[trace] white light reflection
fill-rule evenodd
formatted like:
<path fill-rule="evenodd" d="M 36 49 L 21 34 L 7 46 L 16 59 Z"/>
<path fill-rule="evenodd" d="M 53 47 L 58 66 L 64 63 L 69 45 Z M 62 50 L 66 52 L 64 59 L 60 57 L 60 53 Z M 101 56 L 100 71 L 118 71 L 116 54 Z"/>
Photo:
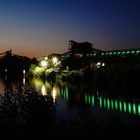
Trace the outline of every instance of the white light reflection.
<path fill-rule="evenodd" d="M 46 95 L 47 95 L 46 89 L 45 85 L 42 85 L 41 92 L 43 96 Z"/>
<path fill-rule="evenodd" d="M 55 104 L 56 99 L 57 91 L 56 87 L 53 87 L 52 92 L 53 101 Z"/>
<path fill-rule="evenodd" d="M 24 76 L 26 71 L 24 70 L 23 70 L 23 71 Z"/>
<path fill-rule="evenodd" d="M 25 85 L 26 84 L 25 77 L 23 77 L 23 85 Z"/>

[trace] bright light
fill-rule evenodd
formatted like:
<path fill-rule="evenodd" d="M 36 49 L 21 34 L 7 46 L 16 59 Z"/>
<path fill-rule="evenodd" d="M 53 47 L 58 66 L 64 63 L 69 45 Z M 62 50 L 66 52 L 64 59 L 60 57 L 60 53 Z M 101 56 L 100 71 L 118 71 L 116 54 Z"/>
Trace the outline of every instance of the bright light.
<path fill-rule="evenodd" d="M 42 60 L 40 63 L 42 67 L 46 67 L 48 63 L 46 62 L 48 61 Z"/>
<path fill-rule="evenodd" d="M 105 63 L 102 63 L 102 66 L 105 66 Z"/>
<path fill-rule="evenodd" d="M 25 70 L 23 70 L 23 74 L 25 74 Z"/>
<path fill-rule="evenodd" d="M 48 57 L 45 57 L 45 60 L 48 60 Z"/>
<path fill-rule="evenodd" d="M 26 84 L 25 77 L 23 77 L 23 85 L 25 85 Z"/>
<path fill-rule="evenodd" d="M 98 69 L 99 68 L 101 67 L 101 62 L 99 62 L 96 64 Z"/>
<path fill-rule="evenodd" d="M 97 66 L 100 66 L 101 64 L 101 62 L 99 62 L 98 61 Z"/>
<path fill-rule="evenodd" d="M 55 57 L 53 59 L 52 57 L 52 62 L 55 63 L 59 60 Z"/>
<path fill-rule="evenodd" d="M 57 89 L 54 87 L 53 86 L 52 94 L 53 100 L 55 104 L 55 102 L 57 93 Z"/>
<path fill-rule="evenodd" d="M 42 95 L 47 95 L 45 84 L 44 86 L 43 84 L 41 89 Z"/>

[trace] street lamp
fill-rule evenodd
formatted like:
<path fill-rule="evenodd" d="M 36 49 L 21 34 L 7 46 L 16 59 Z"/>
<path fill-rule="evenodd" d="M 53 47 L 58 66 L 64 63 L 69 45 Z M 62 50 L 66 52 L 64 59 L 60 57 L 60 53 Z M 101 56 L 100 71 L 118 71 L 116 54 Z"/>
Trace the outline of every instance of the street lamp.
<path fill-rule="evenodd" d="M 58 61 L 59 60 L 55 57 L 53 57 L 52 60 L 53 64 L 56 64 Z"/>
<path fill-rule="evenodd" d="M 42 60 L 40 63 L 43 68 L 46 68 L 48 64 L 46 60 Z"/>

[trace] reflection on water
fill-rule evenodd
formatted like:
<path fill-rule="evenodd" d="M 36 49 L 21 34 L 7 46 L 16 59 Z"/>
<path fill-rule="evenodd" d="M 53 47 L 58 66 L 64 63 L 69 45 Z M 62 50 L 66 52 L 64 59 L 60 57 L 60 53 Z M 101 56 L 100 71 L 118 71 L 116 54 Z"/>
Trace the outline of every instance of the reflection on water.
<path fill-rule="evenodd" d="M 68 87 L 64 87 L 66 88 L 61 88 L 60 90 L 61 94 L 60 92 L 61 96 L 65 99 L 64 100 L 68 101 L 68 96 L 69 98 L 68 91 Z"/>
<path fill-rule="evenodd" d="M 137 98 L 136 103 L 135 101 L 127 100 L 116 97 L 117 98 L 113 97 L 113 98 L 109 96 L 105 97 L 102 93 L 101 95 L 98 90 L 92 91 L 89 92 L 81 87 L 79 88 L 72 86 L 74 87 L 70 87 L 63 85 L 64 86 L 59 86 L 56 84 L 52 87 L 50 83 L 47 81 L 43 82 L 40 78 L 35 78 L 31 79 L 28 83 L 28 79 L 26 79 L 24 75 L 23 75 L 22 79 L 15 81 L 10 80 L 7 76 L 2 79 L 1 77 L 0 82 L 0 92 L 2 93 L 5 89 L 5 88 L 13 86 L 13 87 L 19 83 L 23 85 L 23 86 L 28 84 L 28 85 L 40 94 L 44 95 L 43 96 L 47 95 L 51 95 L 53 99 L 53 102 L 56 103 L 57 110 L 59 113 L 60 111 L 63 117 L 65 115 L 67 118 L 68 116 L 69 115 L 76 114 L 77 111 L 77 115 L 79 110 L 87 110 L 87 108 L 90 108 L 94 113 L 92 114 L 97 114 L 97 112 L 105 112 L 103 111 L 110 112 L 119 113 L 119 115 L 127 114 L 133 116 L 139 116 L 140 114 L 140 103 Z M 108 115 L 110 114 L 109 112 Z"/>
<path fill-rule="evenodd" d="M 85 104 L 90 104 L 88 105 L 94 106 L 94 95 L 89 95 L 85 94 Z"/>
<path fill-rule="evenodd" d="M 53 87 L 52 91 L 52 95 L 54 103 L 55 103 L 56 99 L 57 91 L 56 87 Z"/>
<path fill-rule="evenodd" d="M 89 106 L 93 108 L 98 106 L 101 111 L 102 109 L 112 111 L 126 113 L 133 115 L 140 115 L 140 105 L 137 101 L 137 103 L 130 101 L 130 102 L 125 100 L 121 100 L 117 98 L 111 98 L 103 96 L 100 95 L 98 89 L 96 93 L 92 94 L 91 91 L 89 94 L 87 91 L 81 90 L 70 89 L 66 86 L 63 86 L 63 87 L 55 85 L 52 88 L 51 85 L 47 82 L 49 81 L 45 81 L 45 84 L 41 79 L 37 78 L 33 78 L 32 81 L 32 86 L 36 91 L 42 93 L 40 94 L 45 95 L 50 94 L 53 98 L 54 103 L 56 103 L 56 101 L 60 99 L 59 97 L 63 98 L 63 100 L 67 102 L 70 108 L 71 104 L 72 106 L 76 103 L 74 102 L 81 102 L 81 104 L 84 104 Z M 83 91 L 85 93 L 76 93 L 79 91 Z M 64 103 L 63 102 L 59 103 L 64 105 Z"/>
<path fill-rule="evenodd" d="M 107 98 L 103 97 L 100 97 L 100 102 L 99 100 L 100 106 L 100 108 L 102 108 L 110 110 L 110 109 L 113 110 L 114 110 L 127 113 L 136 115 L 140 115 L 139 108 L 139 104 L 133 103 L 128 102 L 115 99 L 114 100 L 112 99 Z"/>
<path fill-rule="evenodd" d="M 47 95 L 47 93 L 45 85 L 42 85 L 41 90 L 41 92 L 43 96 Z"/>
<path fill-rule="evenodd" d="M 33 78 L 31 83 L 33 84 L 31 84 L 34 89 L 38 92 L 42 94 L 44 96 L 48 94 L 50 94 L 52 96 L 54 103 L 56 102 L 56 98 L 61 95 L 58 94 L 60 94 L 59 91 L 60 93 L 59 88 L 57 85 L 55 85 L 52 87 L 48 81 L 45 81 L 45 83 L 39 78 Z"/>
<path fill-rule="evenodd" d="M 100 104 L 99 105 L 100 109 L 105 109 L 115 111 L 123 112 L 136 115 L 140 115 L 140 105 L 137 103 L 133 103 L 132 101 L 132 103 L 124 101 L 123 99 L 123 101 L 118 99 L 112 99 L 100 96 L 98 101 L 98 97 L 94 96 L 96 95 L 86 94 L 84 96 L 84 100 L 85 104 L 89 105 L 93 107 L 95 106 L 95 99 L 96 101 L 96 105 Z M 64 99 L 64 100 L 68 101 L 68 88 L 63 88 L 59 91 L 61 91 L 61 95 Z M 96 99 L 94 98 L 96 97 Z"/>
<path fill-rule="evenodd" d="M 26 83 L 26 80 L 24 75 L 23 80 L 23 84 L 25 87 Z"/>
<path fill-rule="evenodd" d="M 140 116 L 140 105 L 138 105 L 138 112 Z"/>
<path fill-rule="evenodd" d="M 51 94 L 53 98 L 53 102 L 55 103 L 58 97 L 59 99 L 60 95 L 60 88 L 56 85 L 54 85 L 52 89 Z"/>

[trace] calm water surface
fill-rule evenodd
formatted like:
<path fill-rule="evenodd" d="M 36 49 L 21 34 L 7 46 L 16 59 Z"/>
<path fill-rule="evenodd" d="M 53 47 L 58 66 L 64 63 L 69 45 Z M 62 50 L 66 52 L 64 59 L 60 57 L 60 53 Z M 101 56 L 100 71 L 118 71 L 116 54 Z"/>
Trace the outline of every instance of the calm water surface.
<path fill-rule="evenodd" d="M 131 99 L 125 96 L 114 96 L 101 93 L 97 89 L 95 90 L 86 90 L 81 87 L 77 87 L 73 86 L 69 87 L 63 84 L 62 86 L 55 85 L 52 87 L 46 80 L 45 84 L 41 79 L 34 78 L 29 80 L 24 77 L 18 78 L 20 79 L 10 78 L 6 76 L 5 76 L 0 78 L 0 93 L 3 94 L 5 89 L 12 88 L 10 87 L 15 88 L 20 84 L 24 86 L 26 85 L 29 86 L 34 89 L 40 94 L 45 95 L 50 94 L 53 98 L 53 100 L 56 105 L 56 118 L 59 119 L 66 120 L 81 119 L 85 119 L 89 117 L 93 117 L 96 121 L 100 122 L 104 122 L 104 125 L 109 125 L 112 121 L 116 119 L 120 120 L 123 124 L 128 124 L 132 125 L 135 123 L 139 122 L 140 110 L 140 98 L 132 97 Z"/>

